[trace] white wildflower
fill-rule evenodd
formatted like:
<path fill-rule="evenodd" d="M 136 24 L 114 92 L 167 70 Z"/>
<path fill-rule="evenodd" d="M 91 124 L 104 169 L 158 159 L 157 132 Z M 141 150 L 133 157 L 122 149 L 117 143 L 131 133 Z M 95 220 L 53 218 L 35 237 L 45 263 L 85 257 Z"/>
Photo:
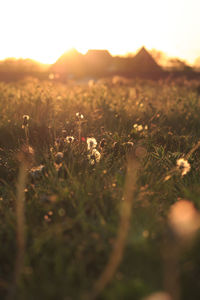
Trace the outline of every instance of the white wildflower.
<path fill-rule="evenodd" d="M 92 165 L 96 164 L 94 163 L 99 163 L 101 158 L 101 156 L 100 152 L 96 149 L 92 149 L 91 153 L 88 155 L 89 163 Z"/>
<path fill-rule="evenodd" d="M 87 138 L 87 142 L 88 150 L 90 151 L 95 148 L 96 148 L 97 144 L 97 142 L 95 138 Z"/>
<path fill-rule="evenodd" d="M 177 160 L 176 163 L 178 168 L 181 172 L 182 177 L 183 176 L 185 175 L 190 171 L 191 167 L 187 160 L 183 158 L 181 158 Z"/>
<path fill-rule="evenodd" d="M 139 132 L 143 130 L 143 126 L 142 125 L 138 125 L 137 130 Z"/>
<path fill-rule="evenodd" d="M 29 115 L 23 115 L 23 121 L 22 128 L 28 127 L 28 120 L 30 119 Z"/>
<path fill-rule="evenodd" d="M 65 140 L 66 140 L 67 144 L 68 142 L 69 144 L 74 142 L 74 137 L 72 136 L 67 136 Z"/>
<path fill-rule="evenodd" d="M 139 124 L 138 125 L 137 123 L 133 125 L 133 127 L 137 132 L 141 132 L 144 128 L 143 129 L 143 125 Z"/>
<path fill-rule="evenodd" d="M 83 114 L 82 114 L 78 112 L 77 111 L 76 116 L 79 120 L 84 118 Z"/>

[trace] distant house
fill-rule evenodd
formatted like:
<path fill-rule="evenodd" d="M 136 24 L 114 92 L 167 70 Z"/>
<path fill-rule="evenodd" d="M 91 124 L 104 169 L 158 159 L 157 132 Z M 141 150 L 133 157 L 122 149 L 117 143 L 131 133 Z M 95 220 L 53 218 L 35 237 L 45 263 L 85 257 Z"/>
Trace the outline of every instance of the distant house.
<path fill-rule="evenodd" d="M 62 78 L 65 77 L 72 78 L 76 78 L 83 77 L 85 74 L 84 55 L 80 53 L 75 49 L 71 49 L 63 54 L 55 63 L 52 67 L 51 70 L 51 72 L 60 74 L 61 79 Z"/>
<path fill-rule="evenodd" d="M 88 50 L 88 51 L 85 56 L 85 65 L 87 69 L 86 71 L 88 75 L 95 76 L 93 77 L 98 77 L 107 76 L 109 72 L 109 69 L 112 63 L 113 58 L 109 52 L 110 51 L 104 50 Z"/>
<path fill-rule="evenodd" d="M 112 76 L 116 75 L 128 77 L 158 78 L 162 75 L 163 71 L 161 67 L 156 63 L 152 57 L 143 46 L 134 57 L 120 57 L 118 56 L 114 57 L 106 50 L 90 50 L 84 55 L 83 55 L 74 49 L 63 54 L 56 62 L 52 67 L 51 71 L 60 74 L 60 79 L 64 76 L 71 78 L 98 78 Z"/>
<path fill-rule="evenodd" d="M 157 64 L 153 58 L 149 53 L 144 47 L 142 47 L 137 54 L 133 57 L 131 61 L 130 66 L 134 75 L 137 75 L 143 77 L 153 77 L 161 75 L 163 72 L 162 68 Z"/>

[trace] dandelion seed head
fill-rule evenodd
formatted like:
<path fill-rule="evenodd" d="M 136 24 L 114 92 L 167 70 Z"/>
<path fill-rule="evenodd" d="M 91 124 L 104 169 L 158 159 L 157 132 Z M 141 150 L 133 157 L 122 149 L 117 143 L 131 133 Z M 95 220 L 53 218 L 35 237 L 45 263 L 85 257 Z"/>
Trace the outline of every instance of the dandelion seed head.
<path fill-rule="evenodd" d="M 67 144 L 68 142 L 69 144 L 74 142 L 74 137 L 72 136 L 67 136 L 65 140 L 66 140 Z"/>
<path fill-rule="evenodd" d="M 23 120 L 29 121 L 28 120 L 30 119 L 29 115 L 23 115 Z"/>
<path fill-rule="evenodd" d="M 91 165 L 95 165 L 95 160 L 91 158 L 89 160 L 89 164 Z"/>
<path fill-rule="evenodd" d="M 101 158 L 101 154 L 100 153 L 97 149 L 93 149 L 92 151 L 92 155 L 95 157 L 95 161 L 98 163 L 99 162 Z"/>
<path fill-rule="evenodd" d="M 182 177 L 183 176 L 185 175 L 190 171 L 191 167 L 189 163 L 186 159 L 182 158 L 181 158 L 177 160 L 176 163 L 178 168 L 181 172 Z"/>
<path fill-rule="evenodd" d="M 96 139 L 92 137 L 93 138 L 87 138 L 87 146 L 89 151 L 95 148 L 96 148 L 97 144 L 97 143 Z"/>
<path fill-rule="evenodd" d="M 142 125 L 138 125 L 137 130 L 139 132 L 143 130 L 143 126 Z"/>
<path fill-rule="evenodd" d="M 25 129 L 23 128 L 28 127 L 28 120 L 30 119 L 29 115 L 23 115 L 23 121 L 22 128 Z"/>
<path fill-rule="evenodd" d="M 101 156 L 100 152 L 96 149 L 92 149 L 91 153 L 88 155 L 88 158 L 90 165 L 94 165 L 95 163 L 99 163 L 101 158 Z"/>
<path fill-rule="evenodd" d="M 141 132 L 143 130 L 143 126 L 141 124 L 137 124 L 137 123 L 133 125 L 133 127 L 137 132 Z"/>

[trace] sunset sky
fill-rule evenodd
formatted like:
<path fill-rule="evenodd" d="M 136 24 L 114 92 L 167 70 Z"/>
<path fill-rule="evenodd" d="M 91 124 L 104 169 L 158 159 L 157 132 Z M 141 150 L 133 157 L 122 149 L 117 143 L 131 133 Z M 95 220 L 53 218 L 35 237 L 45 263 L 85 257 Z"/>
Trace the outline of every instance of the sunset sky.
<path fill-rule="evenodd" d="M 70 48 L 74 47 L 79 51 L 84 53 L 89 49 L 108 49 L 111 54 L 125 54 L 128 52 L 134 52 L 143 45 L 149 50 L 155 48 L 164 52 L 171 57 L 178 57 L 192 64 L 200 54 L 200 0 L 194 0 L 82 0 L 5 0 L 0 2 L 0 8 L 1 16 L 0 21 L 1 35 L 0 60 L 9 57 L 16 57 L 31 58 L 46 63 L 52 63 L 56 61 L 60 55 Z"/>

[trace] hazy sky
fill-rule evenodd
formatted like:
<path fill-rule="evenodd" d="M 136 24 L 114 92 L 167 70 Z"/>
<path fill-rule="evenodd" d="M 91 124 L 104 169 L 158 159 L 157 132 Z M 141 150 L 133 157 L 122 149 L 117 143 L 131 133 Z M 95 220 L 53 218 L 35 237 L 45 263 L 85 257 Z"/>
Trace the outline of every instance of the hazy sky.
<path fill-rule="evenodd" d="M 29 57 L 42 62 L 53 63 L 65 51 L 73 47 L 84 53 L 89 49 L 107 49 L 113 54 L 125 54 L 128 52 L 134 52 L 144 44 L 148 50 L 155 48 L 160 50 L 173 57 L 179 57 L 186 60 L 191 63 L 200 55 L 200 0 L 83 0 L 0 0 L 0 10 L 1 14 L 0 21 L 0 40 L 1 44 L 0 51 L 0 59 L 7 57 Z"/>

